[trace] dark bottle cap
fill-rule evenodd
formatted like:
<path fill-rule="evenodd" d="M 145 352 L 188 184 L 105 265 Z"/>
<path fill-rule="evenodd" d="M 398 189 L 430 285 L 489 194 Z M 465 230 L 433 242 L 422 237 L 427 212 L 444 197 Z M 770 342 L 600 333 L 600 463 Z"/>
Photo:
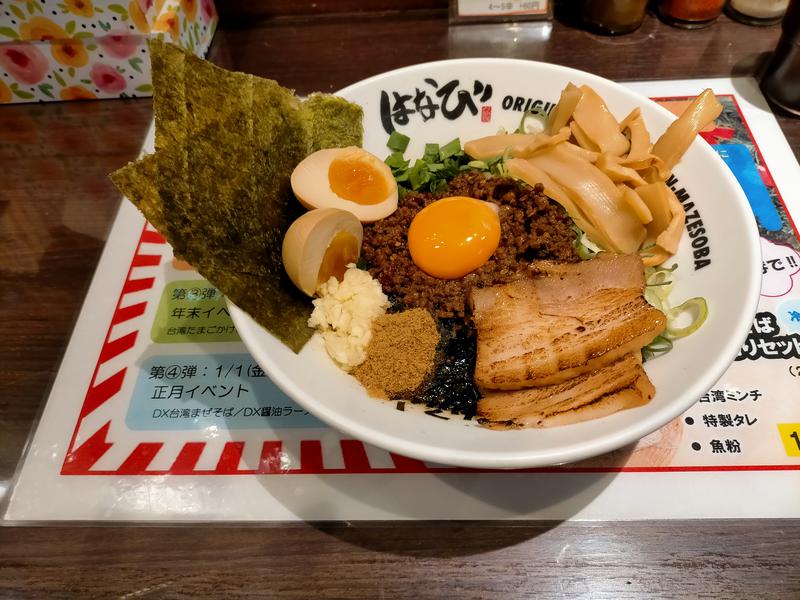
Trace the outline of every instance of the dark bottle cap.
<path fill-rule="evenodd" d="M 762 79 L 761 86 L 765 95 L 775 103 L 792 113 L 800 115 L 800 0 L 791 0 L 782 24 L 783 34 L 769 63 Z"/>
<path fill-rule="evenodd" d="M 791 0 L 788 7 L 782 22 L 783 39 L 795 43 L 800 42 L 800 0 Z"/>

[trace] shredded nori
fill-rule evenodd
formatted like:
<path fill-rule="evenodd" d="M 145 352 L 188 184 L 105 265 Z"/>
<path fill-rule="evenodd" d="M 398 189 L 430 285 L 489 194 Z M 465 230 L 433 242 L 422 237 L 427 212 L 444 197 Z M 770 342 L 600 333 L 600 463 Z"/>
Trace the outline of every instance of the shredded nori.
<path fill-rule="evenodd" d="M 443 412 L 439 409 L 431 409 L 425 411 L 425 414 L 444 420 L 449 420 L 449 417 L 445 416 L 441 414 Z"/>
<path fill-rule="evenodd" d="M 463 415 L 465 420 L 471 420 L 477 413 L 477 404 L 482 395 L 474 381 L 477 345 L 477 331 L 471 319 L 446 318 L 437 320 L 441 338 L 436 352 L 437 358 L 432 374 L 414 392 L 391 396 L 391 400 L 406 401 L 416 404 L 423 404 L 434 411 L 447 411 L 456 415 Z M 400 312 L 408 309 L 397 297 L 391 296 L 389 312 Z M 432 416 L 438 416 L 429 411 L 424 411 Z"/>
<path fill-rule="evenodd" d="M 440 329 L 442 337 L 438 351 L 439 360 L 430 379 L 409 398 L 412 402 L 423 403 L 429 408 L 463 415 L 465 419 L 472 419 L 477 411 L 477 403 L 482 395 L 474 383 L 474 372 L 476 356 L 477 333 L 474 326 L 456 322 L 452 320 L 440 320 Z"/>

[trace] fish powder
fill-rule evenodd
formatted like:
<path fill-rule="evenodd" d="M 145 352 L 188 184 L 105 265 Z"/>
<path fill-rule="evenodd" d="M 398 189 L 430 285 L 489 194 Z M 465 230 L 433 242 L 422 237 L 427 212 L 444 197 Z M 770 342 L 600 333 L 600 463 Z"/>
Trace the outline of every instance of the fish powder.
<path fill-rule="evenodd" d="M 353 374 L 372 396 L 382 398 L 394 397 L 411 392 L 418 388 L 433 369 L 436 357 L 436 350 L 440 337 L 436 323 L 428 311 L 420 307 L 404 312 L 382 315 L 373 322 L 372 337 L 366 349 L 366 360 L 353 370 Z"/>

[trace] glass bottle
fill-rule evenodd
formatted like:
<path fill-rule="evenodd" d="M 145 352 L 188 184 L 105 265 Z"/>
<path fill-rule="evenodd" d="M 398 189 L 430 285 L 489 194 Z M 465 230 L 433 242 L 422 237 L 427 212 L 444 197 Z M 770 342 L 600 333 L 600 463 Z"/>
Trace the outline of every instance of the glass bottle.
<path fill-rule="evenodd" d="M 726 0 L 661 0 L 659 7 L 659 14 L 664 21 L 671 25 L 691 29 L 706 27 L 715 21 L 721 13 Z"/>
<path fill-rule="evenodd" d="M 788 6 L 789 0 L 730 0 L 726 8 L 727 13 L 733 18 L 744 23 L 752 25 L 771 25 L 780 22 Z"/>
<path fill-rule="evenodd" d="M 611 35 L 617 35 L 632 32 L 640 26 L 644 18 L 648 0 L 585 0 L 583 8 L 583 19 L 588 28 L 599 33 Z"/>
<path fill-rule="evenodd" d="M 761 83 L 761 88 L 767 97 L 786 110 L 800 117 L 800 0 L 791 0 L 782 23 L 782 34 L 775 51 L 768 65 Z"/>

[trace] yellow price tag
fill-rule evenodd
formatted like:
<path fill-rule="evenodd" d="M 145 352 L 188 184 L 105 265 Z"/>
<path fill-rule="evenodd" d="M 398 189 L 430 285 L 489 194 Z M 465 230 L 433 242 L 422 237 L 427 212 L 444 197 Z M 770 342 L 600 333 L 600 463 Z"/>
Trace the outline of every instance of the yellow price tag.
<path fill-rule="evenodd" d="M 800 423 L 779 423 L 777 425 L 787 456 L 800 456 Z"/>

